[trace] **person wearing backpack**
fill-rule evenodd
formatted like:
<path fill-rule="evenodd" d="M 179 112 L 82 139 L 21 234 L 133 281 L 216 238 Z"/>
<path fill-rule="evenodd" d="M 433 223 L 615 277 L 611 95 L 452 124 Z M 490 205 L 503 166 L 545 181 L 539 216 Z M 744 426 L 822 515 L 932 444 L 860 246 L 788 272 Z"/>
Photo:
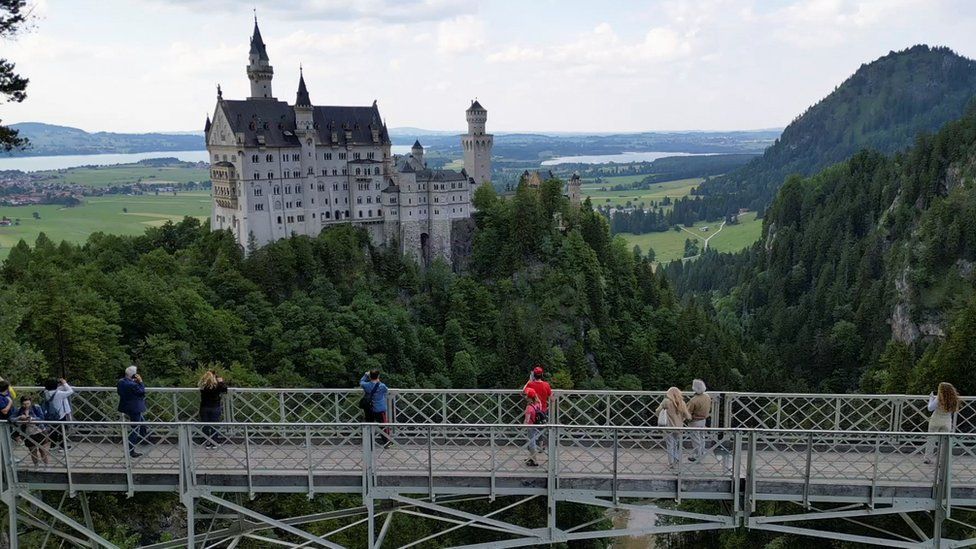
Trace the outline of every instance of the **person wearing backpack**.
<path fill-rule="evenodd" d="M 44 385 L 45 389 L 42 393 L 40 406 L 47 421 L 70 421 L 71 417 L 70 397 L 74 394 L 74 390 L 63 377 L 57 380 L 52 378 L 45 381 Z M 67 442 L 62 435 L 62 430 L 56 426 L 52 426 L 51 441 L 57 452 L 60 446 L 67 450 Z"/>
<path fill-rule="evenodd" d="M 13 406 L 14 402 L 11 388 L 9 384 L 6 380 L 0 379 L 0 420 L 6 420 L 10 419 L 11 414 L 14 409 Z"/>
<path fill-rule="evenodd" d="M 364 413 L 364 422 L 387 423 L 387 400 L 388 386 L 380 380 L 380 371 L 375 369 L 365 373 L 360 381 L 360 386 L 365 393 L 360 402 L 360 406 Z M 376 443 L 388 445 L 392 443 L 389 430 L 385 428 L 382 434 L 378 434 Z"/>
<path fill-rule="evenodd" d="M 32 399 L 26 395 L 21 397 L 20 401 L 21 407 L 13 414 L 13 420 L 20 428 L 33 463 L 37 466 L 43 463 L 46 467 L 49 463 L 49 447 L 50 441 L 48 436 L 49 426 L 43 423 L 45 419 L 40 406 L 34 405 Z"/>
<path fill-rule="evenodd" d="M 548 415 L 546 411 L 542 409 L 542 403 L 535 390 L 528 388 L 524 391 L 526 398 L 526 405 L 524 419 L 525 425 L 533 426 L 546 424 L 548 420 Z M 536 427 L 528 427 L 528 442 L 527 447 L 529 456 L 524 463 L 531 467 L 537 467 L 539 464 L 537 459 L 540 453 L 538 441 L 543 429 Z"/>
<path fill-rule="evenodd" d="M 691 420 L 691 415 L 685 403 L 681 390 L 676 387 L 670 387 L 667 391 L 664 399 L 655 411 L 658 418 L 658 426 L 675 427 L 683 427 L 686 421 Z M 669 468 L 675 467 L 681 459 L 681 431 L 673 430 L 667 433 L 665 438 L 669 464 Z"/>

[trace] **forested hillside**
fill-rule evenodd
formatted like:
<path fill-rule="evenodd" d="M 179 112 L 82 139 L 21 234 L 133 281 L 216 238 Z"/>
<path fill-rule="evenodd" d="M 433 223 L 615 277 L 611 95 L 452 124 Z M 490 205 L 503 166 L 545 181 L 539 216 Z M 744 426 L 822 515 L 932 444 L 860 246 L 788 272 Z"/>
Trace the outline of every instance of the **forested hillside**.
<path fill-rule="evenodd" d="M 741 326 L 745 337 L 763 348 L 755 368 L 768 371 L 768 379 L 791 379 L 797 388 L 831 391 L 929 392 L 937 380 L 950 381 L 968 395 L 976 392 L 973 376 L 976 334 L 976 109 L 971 109 L 962 119 L 948 124 L 934 136 L 922 136 L 911 150 L 891 157 L 865 151 L 808 179 L 793 177 L 784 185 L 765 216 L 763 239 L 747 251 L 734 255 L 707 253 L 699 261 L 672 265 L 666 271 L 681 292 L 715 291 L 717 315 L 725 324 Z"/>
<path fill-rule="evenodd" d="M 538 189 L 520 188 L 513 198 L 502 200 L 487 186 L 476 193 L 478 230 L 469 274 L 457 275 L 444 263 L 424 271 L 395 252 L 372 247 L 365 232 L 349 225 L 328 229 L 315 238 L 293 236 L 244 256 L 228 232 L 214 232 L 194 219 L 150 229 L 138 237 L 95 234 L 82 246 L 39 238 L 33 247 L 20 242 L 2 265 L 0 353 L 4 377 L 23 385 L 35 384 L 48 375 L 64 375 L 75 384 L 113 384 L 124 366 L 135 361 L 150 386 L 192 385 L 203 368 L 214 364 L 238 386 L 353 387 L 365 369 L 379 368 L 393 387 L 520 387 L 534 362 L 545 363 L 556 388 L 665 389 L 672 384 L 687 388 L 693 376 L 702 376 L 715 387 L 738 388 L 746 358 L 734 335 L 711 322 L 705 309 L 678 305 L 668 284 L 654 273 L 649 259 L 635 256 L 622 239 L 611 239 L 606 219 L 588 205 L 572 212 L 556 179 Z M 136 538 L 148 543 L 172 527 L 166 509 L 118 515 L 109 495 L 97 503 L 99 531 L 133 532 Z M 301 514 L 332 505 L 324 496 L 309 504 L 302 497 L 267 505 L 268 512 Z M 412 519 L 391 529 L 392 544 L 433 526 Z M 444 540 L 448 544 L 491 540 L 492 532 L 472 535 L 463 531 Z M 354 544 L 363 534 L 353 527 L 345 541 Z"/>
<path fill-rule="evenodd" d="M 787 177 L 792 174 L 809 175 L 837 162 L 844 161 L 863 147 L 888 154 L 903 150 L 911 145 L 919 133 L 935 131 L 944 124 L 961 116 L 976 93 L 976 61 L 962 57 L 947 48 L 920 45 L 898 52 L 893 52 L 861 67 L 828 96 L 810 108 L 785 128 L 780 138 L 759 157 L 740 169 L 701 185 L 698 192 L 704 196 L 703 204 L 682 206 L 697 211 L 700 218 L 715 218 L 741 208 L 763 212 Z"/>

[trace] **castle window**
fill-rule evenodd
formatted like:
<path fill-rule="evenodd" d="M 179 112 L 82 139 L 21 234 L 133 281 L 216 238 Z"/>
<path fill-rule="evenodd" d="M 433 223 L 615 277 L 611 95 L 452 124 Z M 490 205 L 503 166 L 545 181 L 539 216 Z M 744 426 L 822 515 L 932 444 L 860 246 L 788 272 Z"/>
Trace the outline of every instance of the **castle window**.
<path fill-rule="evenodd" d="M 324 155 L 324 159 L 327 160 L 331 160 L 332 158 L 332 153 L 325 153 Z"/>
<path fill-rule="evenodd" d="M 332 175 L 338 175 L 338 173 L 337 169 L 333 168 L 332 171 Z"/>
<path fill-rule="evenodd" d="M 361 218 L 363 217 L 363 211 L 359 210 L 358 213 L 358 217 Z"/>
<path fill-rule="evenodd" d="M 380 173 L 380 169 L 379 167 L 375 167 L 374 169 L 374 173 L 375 175 L 379 175 Z"/>
<path fill-rule="evenodd" d="M 337 184 L 333 184 L 333 189 L 334 191 L 338 191 L 338 184 L 336 183 Z"/>
<path fill-rule="evenodd" d="M 314 169 L 313 167 L 309 167 L 307 173 L 309 175 L 314 175 Z"/>
<path fill-rule="evenodd" d="M 350 217 L 350 212 L 349 210 L 345 210 L 345 216 L 346 218 Z"/>
<path fill-rule="evenodd" d="M 292 160 L 295 161 L 299 161 L 300 159 L 300 155 L 298 154 L 292 154 Z"/>
<path fill-rule="evenodd" d="M 255 211 L 263 211 L 264 209 L 264 204 L 260 203 L 254 205 L 256 206 L 254 207 Z"/>
<path fill-rule="evenodd" d="M 285 188 L 285 194 L 291 194 L 292 192 L 292 188 L 290 185 L 286 185 Z"/>
<path fill-rule="evenodd" d="M 360 175 L 361 173 L 361 172 L 360 168 L 356 168 L 356 175 Z"/>
<path fill-rule="evenodd" d="M 255 171 L 253 179 L 258 180 L 260 179 L 260 174 L 256 172 Z"/>
<path fill-rule="evenodd" d="M 348 183 L 343 183 L 342 185 L 342 189 L 344 190 L 348 190 Z"/>
<path fill-rule="evenodd" d="M 263 191 L 261 187 L 257 187 L 255 188 L 254 189 L 254 196 L 261 196 L 263 195 Z"/>
<path fill-rule="evenodd" d="M 370 208 L 370 210 L 368 210 L 368 217 L 372 217 L 373 216 L 373 212 Z"/>
<path fill-rule="evenodd" d="M 357 197 L 356 201 L 358 205 L 359 204 L 362 204 L 362 197 Z"/>
<path fill-rule="evenodd" d="M 298 215 L 297 217 L 297 221 L 300 222 L 304 222 L 305 220 L 305 216 L 303 215 Z"/>
<path fill-rule="evenodd" d="M 273 176 L 273 172 L 268 172 L 268 180 L 273 179 L 274 175 Z"/>
<path fill-rule="evenodd" d="M 326 219 L 329 219 L 331 216 L 329 211 L 325 211 L 324 214 Z"/>
<path fill-rule="evenodd" d="M 287 219 L 288 223 L 293 223 L 294 221 L 294 217 L 292 216 L 287 216 Z"/>
<path fill-rule="evenodd" d="M 318 191 L 325 191 L 325 185 L 321 183 L 317 185 L 318 189 Z"/>
<path fill-rule="evenodd" d="M 279 195 L 281 194 L 280 190 L 280 186 L 274 186 L 273 190 L 273 194 L 275 195 Z"/>
<path fill-rule="evenodd" d="M 367 203 L 372 203 L 372 198 L 371 196 L 367 196 Z"/>
<path fill-rule="evenodd" d="M 322 174 L 320 175 L 326 176 L 327 174 L 327 170 L 323 168 L 322 170 Z"/>
<path fill-rule="evenodd" d="M 329 198 L 326 198 L 325 200 L 325 204 L 328 205 L 329 203 Z"/>
<path fill-rule="evenodd" d="M 354 153 L 354 159 L 358 160 L 358 159 L 362 158 L 361 157 L 360 153 Z"/>
<path fill-rule="evenodd" d="M 296 201 L 296 207 L 302 207 L 302 201 Z"/>
<path fill-rule="evenodd" d="M 285 206 L 287 210 L 288 209 L 291 209 L 293 206 L 293 202 L 286 202 Z"/>
<path fill-rule="evenodd" d="M 435 215 L 439 214 L 439 210 L 436 210 L 435 208 L 434 213 Z"/>
<path fill-rule="evenodd" d="M 282 223 L 282 218 L 281 216 L 277 216 L 277 223 L 280 224 Z"/>
<path fill-rule="evenodd" d="M 340 160 L 345 160 L 347 157 L 347 153 L 339 153 L 338 156 Z"/>
<path fill-rule="evenodd" d="M 312 215 L 313 220 L 314 218 L 315 220 L 316 215 L 314 212 Z"/>
<path fill-rule="evenodd" d="M 374 153 L 372 152 L 368 152 L 367 154 L 367 158 L 369 159 L 373 159 L 374 157 Z"/>
<path fill-rule="evenodd" d="M 347 168 L 343 168 L 342 171 L 342 175 L 348 175 L 347 170 Z"/>
<path fill-rule="evenodd" d="M 251 156 L 252 163 L 257 163 L 261 160 L 259 160 L 259 155 L 255 154 Z"/>
<path fill-rule="evenodd" d="M 271 154 L 267 154 L 266 157 L 266 161 L 269 162 L 273 162 L 273 155 Z"/>
<path fill-rule="evenodd" d="M 435 197 L 434 200 L 435 203 L 438 203 L 439 202 L 439 198 L 437 197 Z"/>

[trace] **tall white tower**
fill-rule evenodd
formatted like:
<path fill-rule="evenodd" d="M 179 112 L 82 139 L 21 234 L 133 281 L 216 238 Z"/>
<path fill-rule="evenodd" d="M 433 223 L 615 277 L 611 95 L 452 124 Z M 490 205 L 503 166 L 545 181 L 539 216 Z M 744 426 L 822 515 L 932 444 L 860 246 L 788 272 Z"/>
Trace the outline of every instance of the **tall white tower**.
<path fill-rule="evenodd" d="M 263 42 L 256 19 L 250 44 L 249 61 L 247 68 L 247 74 L 250 81 L 251 93 L 249 99 L 269 99 L 274 100 L 272 89 L 273 68 L 270 64 L 265 45 Z"/>
<path fill-rule="evenodd" d="M 491 176 L 491 154 L 493 143 L 493 135 L 484 133 L 487 119 L 487 110 L 475 99 L 465 113 L 468 126 L 468 133 L 462 137 L 462 146 L 464 153 L 464 167 L 467 174 L 479 185 L 490 182 Z"/>

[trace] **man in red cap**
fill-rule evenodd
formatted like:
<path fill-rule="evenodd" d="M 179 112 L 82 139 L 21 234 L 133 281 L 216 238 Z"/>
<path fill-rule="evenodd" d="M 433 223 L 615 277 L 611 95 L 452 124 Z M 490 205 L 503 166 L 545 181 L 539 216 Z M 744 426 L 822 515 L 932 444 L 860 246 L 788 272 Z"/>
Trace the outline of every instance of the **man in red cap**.
<path fill-rule="evenodd" d="M 541 365 L 536 365 L 530 375 L 529 379 L 523 388 L 524 393 L 530 389 L 534 391 L 540 402 L 542 411 L 548 412 L 549 402 L 552 395 L 552 390 L 550 384 L 542 379 L 544 371 Z"/>

